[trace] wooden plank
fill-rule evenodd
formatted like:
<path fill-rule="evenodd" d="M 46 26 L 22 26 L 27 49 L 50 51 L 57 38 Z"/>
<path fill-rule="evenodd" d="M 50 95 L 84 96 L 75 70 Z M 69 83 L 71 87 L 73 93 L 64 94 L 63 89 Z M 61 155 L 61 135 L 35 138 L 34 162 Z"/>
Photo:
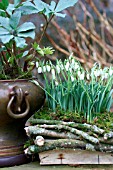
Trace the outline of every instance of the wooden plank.
<path fill-rule="evenodd" d="M 52 165 L 57 164 L 55 165 L 60 164 L 113 164 L 113 155 L 109 153 L 105 153 L 93 151 L 78 150 L 76 149 L 77 150 L 71 149 L 60 149 L 56 150 L 53 150 L 47 151 L 40 153 L 39 152 L 40 164 L 43 165 Z"/>
<path fill-rule="evenodd" d="M 113 164 L 113 154 L 107 153 L 100 153 L 99 156 L 99 164 Z"/>
<path fill-rule="evenodd" d="M 98 164 L 98 154 L 99 154 L 98 152 L 94 152 L 81 150 L 65 149 L 58 149 L 60 150 L 55 150 L 47 151 L 40 153 L 39 152 L 40 163 L 41 165 L 45 165 L 62 164 Z"/>

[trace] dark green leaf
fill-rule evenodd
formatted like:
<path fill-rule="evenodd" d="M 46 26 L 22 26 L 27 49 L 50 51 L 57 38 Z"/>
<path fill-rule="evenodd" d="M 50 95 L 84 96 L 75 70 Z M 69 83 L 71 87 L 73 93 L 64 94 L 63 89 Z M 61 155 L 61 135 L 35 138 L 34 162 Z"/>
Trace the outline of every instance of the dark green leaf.
<path fill-rule="evenodd" d="M 35 32 L 36 31 L 33 30 L 29 31 L 18 33 L 19 38 L 20 37 L 24 37 L 25 38 L 29 37 L 33 39 L 35 38 Z"/>
<path fill-rule="evenodd" d="M 17 37 L 13 38 L 15 39 L 16 45 L 17 47 L 22 48 L 23 48 L 27 45 L 25 39 L 23 38 Z"/>
<path fill-rule="evenodd" d="M 49 7 L 50 10 L 53 11 L 54 11 L 56 6 L 56 2 L 52 1 Z"/>
<path fill-rule="evenodd" d="M 59 0 L 58 4 L 55 10 L 57 12 L 59 12 L 69 7 L 70 7 L 74 6 L 77 2 L 79 0 Z"/>
<path fill-rule="evenodd" d="M 49 5 L 40 0 L 34 0 L 34 3 L 39 11 L 43 11 L 45 9 L 49 7 Z"/>
<path fill-rule="evenodd" d="M 6 10 L 9 4 L 9 1 L 7 0 L 2 0 L 2 2 L 0 2 L 0 9 L 5 10 Z"/>
<path fill-rule="evenodd" d="M 23 6 L 18 9 L 21 11 L 22 11 L 22 15 L 28 15 L 38 13 L 39 11 L 35 8 L 31 6 Z"/>
<path fill-rule="evenodd" d="M 7 8 L 9 4 L 9 0 L 2 0 L 2 4 L 3 3 L 5 9 L 7 9 Z"/>
<path fill-rule="evenodd" d="M 36 9 L 35 4 L 34 6 L 31 2 L 27 1 L 28 2 L 23 2 L 23 7 L 22 5 L 19 9 L 22 13 L 22 15 L 27 15 L 35 13 L 38 13 L 39 12 L 37 8 Z"/>
<path fill-rule="evenodd" d="M 12 30 L 9 24 L 9 18 L 7 18 L 0 16 L 0 22 L 1 26 L 2 26 L 8 30 L 11 31 Z"/>
<path fill-rule="evenodd" d="M 0 16 L 5 17 L 6 15 L 5 11 L 0 9 Z"/>
<path fill-rule="evenodd" d="M 7 11 L 7 13 L 11 16 L 13 12 L 15 9 L 14 4 L 9 4 L 6 11 Z"/>
<path fill-rule="evenodd" d="M 18 27 L 17 32 L 18 30 L 18 33 L 26 32 L 27 31 L 34 30 L 35 29 L 35 25 L 34 24 L 30 22 L 27 22 Z"/>
<path fill-rule="evenodd" d="M 23 53 L 19 53 L 21 54 L 16 55 L 16 59 L 22 58 Z"/>
<path fill-rule="evenodd" d="M 9 31 L 7 29 L 0 27 L 0 35 L 5 35 L 9 34 Z"/>
<path fill-rule="evenodd" d="M 19 5 L 21 1 L 22 0 L 14 0 L 14 5 L 15 7 Z"/>
<path fill-rule="evenodd" d="M 0 3 L 0 9 L 5 10 L 4 7 L 3 3 L 1 1 Z"/>
<path fill-rule="evenodd" d="M 16 30 L 20 20 L 21 16 L 21 12 L 20 11 L 13 13 L 13 14 L 10 19 L 9 22 L 10 26 L 15 30 Z"/>
<path fill-rule="evenodd" d="M 9 34 L 5 35 L 0 35 L 0 40 L 1 40 L 3 44 L 9 43 L 10 40 L 13 39 L 14 36 Z"/>

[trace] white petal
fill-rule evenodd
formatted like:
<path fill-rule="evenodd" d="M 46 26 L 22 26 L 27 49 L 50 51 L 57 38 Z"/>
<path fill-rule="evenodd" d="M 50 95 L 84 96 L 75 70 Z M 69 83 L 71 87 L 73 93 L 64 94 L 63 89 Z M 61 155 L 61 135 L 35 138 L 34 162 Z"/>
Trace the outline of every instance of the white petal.
<path fill-rule="evenodd" d="M 38 68 L 39 64 L 40 63 L 36 62 L 36 68 Z"/>
<path fill-rule="evenodd" d="M 49 73 L 51 69 L 50 65 L 46 65 L 46 68 Z"/>
<path fill-rule="evenodd" d="M 43 66 L 43 72 L 46 72 L 46 66 Z"/>
<path fill-rule="evenodd" d="M 39 66 L 38 71 L 39 74 L 42 73 L 42 67 L 40 67 Z"/>

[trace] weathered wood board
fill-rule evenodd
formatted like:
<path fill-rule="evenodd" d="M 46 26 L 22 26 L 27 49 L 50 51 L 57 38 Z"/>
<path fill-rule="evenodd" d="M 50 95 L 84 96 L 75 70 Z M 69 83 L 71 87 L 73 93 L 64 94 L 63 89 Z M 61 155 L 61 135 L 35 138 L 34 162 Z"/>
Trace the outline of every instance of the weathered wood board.
<path fill-rule="evenodd" d="M 40 153 L 39 152 L 40 164 L 42 165 L 46 165 L 63 164 L 113 164 L 113 155 L 109 153 L 105 153 L 93 151 L 78 150 L 76 149 L 77 150 L 71 149 L 60 149 L 56 150 L 53 150 L 47 151 Z"/>

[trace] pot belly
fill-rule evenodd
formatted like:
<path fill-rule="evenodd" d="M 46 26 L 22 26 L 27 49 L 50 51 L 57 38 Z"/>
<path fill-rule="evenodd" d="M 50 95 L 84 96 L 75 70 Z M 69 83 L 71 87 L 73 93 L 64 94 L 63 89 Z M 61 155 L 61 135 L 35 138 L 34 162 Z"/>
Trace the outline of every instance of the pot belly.
<path fill-rule="evenodd" d="M 25 156 L 23 152 L 23 146 L 25 142 L 27 139 L 24 129 L 25 123 L 30 116 L 36 111 L 39 110 L 44 103 L 45 99 L 45 94 L 43 90 L 39 87 L 29 81 L 25 80 L 19 80 L 17 81 L 0 81 L 0 167 L 16 165 L 24 163 L 26 161 Z M 22 160 L 23 157 L 23 162 Z M 12 164 L 10 163 L 13 162 Z"/>

